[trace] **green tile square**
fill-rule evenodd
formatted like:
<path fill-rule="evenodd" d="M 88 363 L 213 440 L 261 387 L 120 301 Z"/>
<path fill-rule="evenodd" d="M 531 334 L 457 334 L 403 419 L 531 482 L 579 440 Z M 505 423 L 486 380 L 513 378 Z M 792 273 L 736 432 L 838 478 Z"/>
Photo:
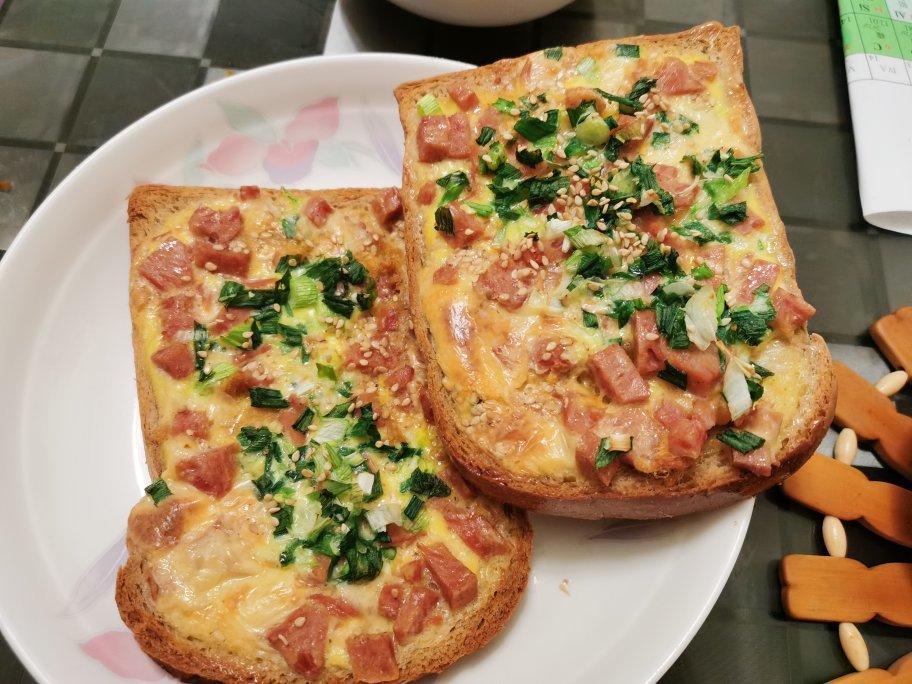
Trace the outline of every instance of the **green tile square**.
<path fill-rule="evenodd" d="M 39 43 L 57 46 L 92 47 L 96 45 L 101 29 L 109 13 L 113 0 L 15 0 L 11 4 L 0 26 L 0 39 L 5 40 Z"/>
<path fill-rule="evenodd" d="M 852 136 L 849 132 L 829 127 L 761 121 L 765 166 L 780 214 L 785 217 L 798 220 L 805 218 L 837 226 L 845 226 L 860 221 L 861 213 L 857 188 L 857 176 Z"/>
<path fill-rule="evenodd" d="M 105 44 L 105 48 L 133 52 L 195 57 L 201 56 L 207 42 L 211 25 L 218 7 L 218 0 L 122 0 Z"/>
<path fill-rule="evenodd" d="M 186 60 L 136 57 L 105 54 L 99 60 L 76 118 L 69 142 L 92 146 L 97 146 L 125 127 L 152 110 L 191 89 L 199 70 L 197 60 Z"/>
<path fill-rule="evenodd" d="M 8 180 L 14 184 L 9 192 L 0 192 L 0 249 L 7 249 L 14 238 L 30 215 L 33 206 L 53 154 L 50 150 L 10 147 L 0 147 L 0 180 Z"/>
<path fill-rule="evenodd" d="M 283 60 L 317 54 L 321 51 L 324 42 L 327 23 L 332 10 L 332 0 L 221 0 L 204 54 L 214 65 L 230 67 L 248 68 Z"/>
<path fill-rule="evenodd" d="M 826 335 L 830 333 L 859 338 L 865 335 L 868 327 L 876 318 L 885 313 L 885 305 L 881 302 L 882 280 L 877 250 L 876 235 L 870 235 L 863 231 L 832 230 L 790 224 L 787 231 L 790 244 L 795 254 L 798 282 L 806 299 L 818 309 L 809 324 L 810 329 Z"/>
<path fill-rule="evenodd" d="M 85 56 L 36 50 L 0 47 L 0 99 L 0 137 L 54 142 L 58 139 L 62 122 L 70 108 L 88 60 Z"/>
<path fill-rule="evenodd" d="M 832 124 L 846 123 L 849 119 L 843 53 L 832 44 L 748 36 L 745 43 L 751 96 L 760 116 Z"/>

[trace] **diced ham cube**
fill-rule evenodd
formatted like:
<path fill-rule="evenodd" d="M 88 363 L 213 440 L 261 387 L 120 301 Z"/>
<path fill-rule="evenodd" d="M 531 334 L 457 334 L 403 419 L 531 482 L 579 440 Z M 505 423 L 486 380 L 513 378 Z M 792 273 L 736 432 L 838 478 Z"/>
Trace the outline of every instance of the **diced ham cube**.
<path fill-rule="evenodd" d="M 196 369 L 193 354 L 188 344 L 179 342 L 173 342 L 158 349 L 152 356 L 152 360 L 155 365 L 175 379 L 184 379 Z"/>
<path fill-rule="evenodd" d="M 163 335 L 166 340 L 174 340 L 180 332 L 192 332 L 194 325 L 193 312 L 193 297 L 183 294 L 179 294 L 163 299 L 161 303 L 160 314 Z"/>
<path fill-rule="evenodd" d="M 616 402 L 625 404 L 645 401 L 650 395 L 649 386 L 638 372 L 636 367 L 620 345 L 611 345 L 590 356 L 588 367 L 599 389 Z"/>
<path fill-rule="evenodd" d="M 637 311 L 631 316 L 630 322 L 633 334 L 632 355 L 637 370 L 642 377 L 647 377 L 663 369 L 665 362 L 665 347 L 658 331 L 656 316 L 653 309 Z"/>
<path fill-rule="evenodd" d="M 242 323 L 252 316 L 253 310 L 249 308 L 240 308 L 230 307 L 222 310 L 213 321 L 209 328 L 210 335 L 217 336 L 226 332 L 235 326 Z"/>
<path fill-rule="evenodd" d="M 776 288 L 772 294 L 771 299 L 777 314 L 772 324 L 778 331 L 788 334 L 792 333 L 802 328 L 812 316 L 816 313 L 816 309 L 803 298 L 800 294 L 791 292 L 782 288 Z"/>
<path fill-rule="evenodd" d="M 475 92 L 467 85 L 463 83 L 456 83 L 448 88 L 448 93 L 452 100 L 464 111 L 472 110 L 479 105 L 479 99 Z"/>
<path fill-rule="evenodd" d="M 607 101 L 601 95 L 591 88 L 581 87 L 571 87 L 566 90 L 564 96 L 564 102 L 566 109 L 574 109 L 580 106 L 584 102 L 589 101 L 593 102 L 597 112 L 603 116 L 607 113 Z"/>
<path fill-rule="evenodd" d="M 241 369 L 232 374 L 222 385 L 221 388 L 224 393 L 235 398 L 248 396 L 250 388 L 266 386 L 270 384 L 272 378 L 259 379 L 253 376 L 249 371 Z"/>
<path fill-rule="evenodd" d="M 389 224 L 402 216 L 402 206 L 400 193 L 398 188 L 388 188 L 372 201 L 372 208 L 375 215 L 381 224 Z"/>
<path fill-rule="evenodd" d="M 391 681 L 399 678 L 400 671 L 396 659 L 392 638 L 388 632 L 380 634 L 361 634 L 348 637 L 346 644 L 354 678 L 358 682 L 363 682 L 370 684 Z"/>
<path fill-rule="evenodd" d="M 400 605 L 405 595 L 406 588 L 406 584 L 402 582 L 391 582 L 383 585 L 378 596 L 377 612 L 382 616 L 392 620 L 396 618 L 399 612 Z"/>
<path fill-rule="evenodd" d="M 477 285 L 480 291 L 489 299 L 495 302 L 505 309 L 515 311 L 522 307 L 530 295 L 530 285 L 533 277 L 531 273 L 521 276 L 518 271 L 522 266 L 516 262 L 510 261 L 506 262 L 494 261 L 484 273 L 477 279 Z"/>
<path fill-rule="evenodd" d="M 486 223 L 482 218 L 461 208 L 457 203 L 450 203 L 449 209 L 453 219 L 453 234 L 441 233 L 448 243 L 455 248 L 466 248 L 477 240 L 485 236 Z"/>
<path fill-rule="evenodd" d="M 464 159 L 470 156 L 472 148 L 472 141 L 470 137 L 468 120 L 465 114 L 460 113 L 448 116 L 442 115 L 425 116 L 420 120 L 417 135 L 419 162 L 435 162 L 445 159 Z"/>
<path fill-rule="evenodd" d="M 313 197 L 307 203 L 304 210 L 305 215 L 310 219 L 312 223 L 318 227 L 322 227 L 327 221 L 329 216 L 334 210 L 327 200 L 321 197 Z"/>
<path fill-rule="evenodd" d="M 221 498 L 232 488 L 235 474 L 238 466 L 236 455 L 238 450 L 237 445 L 228 445 L 206 451 L 181 460 L 176 464 L 176 471 L 179 478 L 200 490 L 216 498 Z"/>
<path fill-rule="evenodd" d="M 661 93 L 668 95 L 694 94 L 702 92 L 705 88 L 705 83 L 716 76 L 716 68 L 711 62 L 697 62 L 689 66 L 679 59 L 672 57 L 666 59 L 658 73 L 656 89 Z"/>
<path fill-rule="evenodd" d="M 189 219 L 190 232 L 215 244 L 226 245 L 241 233 L 244 225 L 243 218 L 238 207 L 235 206 L 227 210 L 214 210 L 207 207 L 200 207 L 196 209 Z"/>
<path fill-rule="evenodd" d="M 387 383 L 393 393 L 399 395 L 407 394 L 411 382 L 415 375 L 415 371 L 413 367 L 409 365 L 401 365 L 386 377 Z"/>
<path fill-rule="evenodd" d="M 757 215 L 752 212 L 748 211 L 745 220 L 733 226 L 734 229 L 743 234 L 748 233 L 765 225 L 765 222 L 763 218 Z"/>
<path fill-rule="evenodd" d="M 775 441 L 778 437 L 782 423 L 782 414 L 766 407 L 763 403 L 756 403 L 750 412 L 738 419 L 735 424 L 737 428 L 750 432 L 764 439 L 765 443 L 757 449 L 744 453 L 728 448 L 731 453 L 734 465 L 740 468 L 765 477 L 770 475 L 772 471 L 772 456 L 774 452 Z"/>
<path fill-rule="evenodd" d="M 672 195 L 674 199 L 675 207 L 678 209 L 689 207 L 694 201 L 699 193 L 700 189 L 698 184 L 688 180 L 679 179 L 679 167 L 663 164 L 655 164 L 653 169 L 657 179 L 661 187 Z"/>
<path fill-rule="evenodd" d="M 773 286 L 780 272 L 780 267 L 778 263 L 760 259 L 753 259 L 746 265 L 739 266 L 738 273 L 736 277 L 739 282 L 738 291 L 739 301 L 750 302 L 755 291 L 762 285 Z"/>
<path fill-rule="evenodd" d="M 458 282 L 459 271 L 455 266 L 448 264 L 444 264 L 437 269 L 434 273 L 432 279 L 435 284 L 453 285 Z"/>
<path fill-rule="evenodd" d="M 463 498 L 468 499 L 474 498 L 475 493 L 472 488 L 452 465 L 448 465 L 438 474 L 442 479 L 449 484 L 456 493 Z"/>
<path fill-rule="evenodd" d="M 707 428 L 702 418 L 690 415 L 676 404 L 665 400 L 654 413 L 656 417 L 668 431 L 668 444 L 670 452 L 675 456 L 692 462 L 698 458 L 708 436 Z"/>
<path fill-rule="evenodd" d="M 322 594 L 315 594 L 310 597 L 310 600 L 320 605 L 327 610 L 328 613 L 339 618 L 356 617 L 362 613 L 356 607 L 341 597 L 333 597 Z"/>
<path fill-rule="evenodd" d="M 596 430 L 605 413 L 602 409 L 584 405 L 580 399 L 573 395 L 563 398 L 562 418 L 565 424 L 576 437 L 577 441 L 575 454 L 577 466 L 582 474 L 605 487 L 609 486 L 620 466 L 620 459 L 616 459 L 606 466 L 598 469 L 595 466 L 595 457 L 601 438 L 596 434 Z"/>
<path fill-rule="evenodd" d="M 186 244 L 175 239 L 169 239 L 147 257 L 138 268 L 139 273 L 158 289 L 163 290 L 183 285 L 192 280 L 191 250 Z"/>
<path fill-rule="evenodd" d="M 666 346 L 666 356 L 668 363 L 677 369 L 687 374 L 687 391 L 700 395 L 705 396 L 715 389 L 722 377 L 722 373 L 717 349 L 711 345 L 705 350 L 700 350 L 693 346 L 686 349 L 671 349 Z"/>
<path fill-rule="evenodd" d="M 439 594 L 431 589 L 420 585 L 410 584 L 405 587 L 394 620 L 393 630 L 397 641 L 402 644 L 407 643 L 410 639 L 423 631 L 428 617 L 437 605 L 439 598 Z"/>
<path fill-rule="evenodd" d="M 434 181 L 427 181 L 420 187 L 418 194 L 418 202 L 421 204 L 426 206 L 431 204 L 434 200 L 436 196 L 438 187 Z"/>
<path fill-rule="evenodd" d="M 329 624 L 329 616 L 325 608 L 317 604 L 306 603 L 305 605 L 293 612 L 280 624 L 267 632 L 267 640 L 283 657 L 289 666 L 297 673 L 308 678 L 317 678 L 323 670 L 325 662 L 325 654 Z"/>
<path fill-rule="evenodd" d="M 243 278 L 247 275 L 252 254 L 248 251 L 241 252 L 223 248 L 218 250 L 219 245 L 215 245 L 204 239 L 197 239 L 193 245 L 194 263 L 199 267 L 211 272 L 216 272 L 226 275 L 232 275 Z"/>
<path fill-rule="evenodd" d="M 485 559 L 507 552 L 509 547 L 501 535 L 486 517 L 478 512 L 468 508 L 458 506 L 445 499 L 433 499 L 432 506 L 441 512 L 449 528 L 453 530 L 465 544 L 481 557 Z"/>
<path fill-rule="evenodd" d="M 261 192 L 260 188 L 255 185 L 245 185 L 240 187 L 238 192 L 240 200 L 249 200 L 258 198 L 260 196 Z"/>
<path fill-rule="evenodd" d="M 136 506 L 130 513 L 128 527 L 128 539 L 130 544 L 146 549 L 161 549 L 170 548 L 176 545 L 182 536 L 187 515 L 191 507 L 189 503 L 180 501 L 176 496 L 169 496 L 158 505 L 150 508 Z"/>
<path fill-rule="evenodd" d="M 459 610 L 472 602 L 478 595 L 477 577 L 451 553 L 447 547 L 441 543 L 425 544 L 419 543 L 418 547 L 432 575 L 439 586 L 444 597 L 452 610 Z"/>
<path fill-rule="evenodd" d="M 171 435 L 185 435 L 200 439 L 208 439 L 211 423 L 207 415 L 203 412 L 185 408 L 177 412 L 172 420 L 171 431 Z"/>
<path fill-rule="evenodd" d="M 538 339 L 534 342 L 531 353 L 535 371 L 541 374 L 552 373 L 559 375 L 564 375 L 571 371 L 575 365 L 568 353 L 570 346 L 563 343 L 563 338 L 551 337 L 546 336 Z"/>
<path fill-rule="evenodd" d="M 422 533 L 414 533 L 395 523 L 389 523 L 386 528 L 386 532 L 390 538 L 390 542 L 392 546 L 399 548 L 407 545 L 419 538 Z"/>

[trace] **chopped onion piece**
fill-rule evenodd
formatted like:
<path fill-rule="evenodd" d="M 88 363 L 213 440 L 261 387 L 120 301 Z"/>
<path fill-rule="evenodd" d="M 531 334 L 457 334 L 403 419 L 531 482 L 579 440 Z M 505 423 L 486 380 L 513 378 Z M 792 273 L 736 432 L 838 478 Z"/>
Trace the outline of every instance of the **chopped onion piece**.
<path fill-rule="evenodd" d="M 360 489 L 366 494 L 370 494 L 373 488 L 375 477 L 373 473 L 365 471 L 363 472 L 359 472 L 356 476 L 356 481 Z"/>
<path fill-rule="evenodd" d="M 736 420 L 750 410 L 752 406 L 752 401 L 746 379 L 738 364 L 729 359 L 723 379 L 723 393 L 728 405 L 732 421 Z"/>
<path fill-rule="evenodd" d="M 371 510 L 369 510 L 364 514 L 368 522 L 375 531 L 384 531 L 389 523 L 402 524 L 402 510 L 397 506 L 390 503 L 384 503 Z"/>
<path fill-rule="evenodd" d="M 690 298 L 684 307 L 686 332 L 691 341 L 701 350 L 706 350 L 715 339 L 718 325 L 716 315 L 716 298 L 712 288 L 703 287 Z"/>
<path fill-rule="evenodd" d="M 340 418 L 328 418 L 323 420 L 318 430 L 312 436 L 312 440 L 318 443 L 322 443 L 338 441 L 344 437 L 349 423 L 345 420 Z"/>
<path fill-rule="evenodd" d="M 553 239 L 562 236 L 565 231 L 573 227 L 574 223 L 569 220 L 563 220 L 555 218 L 552 218 L 547 221 L 545 233 L 545 237 L 548 239 Z"/>

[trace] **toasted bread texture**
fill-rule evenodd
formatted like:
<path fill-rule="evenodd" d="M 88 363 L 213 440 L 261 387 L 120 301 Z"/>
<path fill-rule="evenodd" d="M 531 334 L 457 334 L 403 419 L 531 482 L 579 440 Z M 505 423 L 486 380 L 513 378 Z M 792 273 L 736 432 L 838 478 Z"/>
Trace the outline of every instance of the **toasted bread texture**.
<path fill-rule="evenodd" d="M 529 572 L 532 532 L 524 512 L 476 496 L 450 469 L 432 428 L 417 408 L 425 377 L 406 324 L 404 296 L 396 291 L 404 279 L 401 228 L 388 190 L 344 189 L 311 192 L 258 189 L 236 190 L 149 185 L 136 188 L 129 200 L 131 262 L 130 297 L 139 402 L 150 475 L 167 483 L 171 494 L 157 501 L 145 496 L 130 514 L 127 539 L 129 558 L 117 577 L 116 600 L 122 618 L 144 651 L 176 676 L 195 681 L 284 683 L 296 682 L 411 681 L 446 668 L 465 655 L 480 649 L 501 631 L 522 596 Z M 422 454 L 387 464 L 381 452 L 364 458 L 394 502 L 401 472 L 408 473 L 416 460 L 447 483 L 448 496 L 426 501 L 415 537 L 396 542 L 396 555 L 385 560 L 379 575 L 366 581 L 341 581 L 307 549 L 292 549 L 290 565 L 279 564 L 281 544 L 273 533 L 280 519 L 270 519 L 284 506 L 282 490 L 263 497 L 251 480 L 272 466 L 250 465 L 258 454 L 242 448 L 227 491 L 217 491 L 211 471 L 202 479 L 177 467 L 202 450 L 233 442 L 240 425 L 269 427 L 270 448 L 287 449 L 290 440 L 302 450 L 281 468 L 298 468 L 306 481 L 320 464 L 304 465 L 312 449 L 322 448 L 269 409 L 250 407 L 247 397 L 228 396 L 224 384 L 200 394 L 194 377 L 176 382 L 149 358 L 162 339 L 162 297 L 193 296 L 193 316 L 212 332 L 229 311 L 214 300 L 224 279 L 217 268 L 194 268 L 191 277 L 160 289 L 146 277 L 149 256 L 172 238 L 188 244 L 201 238 L 187 229 L 190 217 L 200 206 L 227 213 L 238 207 L 244 228 L 225 249 L 234 250 L 242 240 L 252 255 L 250 273 L 229 278 L 265 290 L 277 258 L 290 253 L 311 260 L 348 251 L 376 280 L 378 295 L 373 307 L 331 320 L 324 309 L 309 318 L 303 344 L 317 362 L 335 363 L 341 390 L 359 405 L 349 416 L 366 415 L 362 392 L 369 392 L 381 437 L 397 443 L 418 439 Z M 388 323 L 402 312 L 398 352 L 415 372 L 401 387 L 391 388 L 382 373 L 372 378 L 345 363 L 344 350 L 351 335 L 378 329 L 372 318 L 380 310 Z M 417 633 L 392 641 L 391 621 L 378 614 L 378 593 L 386 583 L 432 591 L 439 599 Z M 477 595 L 464 605 L 448 605 L 424 564 L 416 543 L 442 543 L 477 582 Z M 395 668 L 358 674 L 346 645 L 349 638 L 390 634 Z M 478 554 L 441 516 L 438 501 L 487 523 L 493 549 Z M 284 657 L 278 648 L 298 643 L 294 632 L 315 619 L 330 624 L 325 646 L 316 652 L 319 667 L 296 652 Z M 183 435 L 172 429 L 176 409 L 186 406 L 210 417 L 207 438 L 199 440 L 193 423 Z M 280 368 L 279 341 L 264 334 L 264 345 L 252 359 L 275 371 Z M 292 624 L 287 616 L 310 605 L 317 594 L 328 602 Z M 281 220 L 294 215 L 295 238 L 284 235 Z M 319 422 L 324 411 L 312 393 L 308 398 Z M 275 377 L 275 384 L 290 398 L 288 379 Z M 297 362 L 296 348 L 280 352 Z M 368 291 L 370 279 L 356 286 Z"/>
<path fill-rule="evenodd" d="M 623 115 L 640 105 L 623 102 L 620 114 L 603 89 L 622 94 L 638 76 L 667 72 L 651 93 L 636 99 L 653 108 L 648 125 L 665 138 L 621 139 L 621 165 L 638 158 L 673 166 L 674 217 L 656 200 L 656 209 L 642 208 L 645 194 L 633 200 L 636 211 L 624 249 L 643 250 L 648 238 L 673 244 L 686 272 L 710 261 L 709 250 L 670 234 L 685 218 L 686 202 L 701 203 L 696 166 L 692 185 L 681 158 L 699 145 L 741 158 L 760 153 L 760 126 L 742 79 L 743 63 L 738 29 L 710 23 L 673 35 L 630 37 L 537 54 L 402 85 L 396 91 L 406 143 L 403 185 L 411 310 L 419 347 L 426 361 L 431 397 L 441 433 L 463 474 L 490 497 L 532 510 L 577 518 L 663 518 L 716 508 L 750 497 L 783 480 L 812 454 L 833 418 L 835 387 L 828 350 L 820 336 L 808 334 L 803 321 L 771 331 L 760 345 L 740 345 L 743 359 L 775 366 L 776 376 L 764 380 L 765 398 L 758 402 L 782 420 L 781 429 L 768 435 L 763 467 L 735 467 L 731 450 L 715 439 L 725 421 L 716 423 L 697 458 L 670 458 L 667 443 L 676 438 L 672 429 L 654 452 L 615 460 L 607 477 L 582 472 L 580 455 L 588 438 L 590 468 L 598 439 L 591 440 L 596 421 L 567 435 L 568 407 L 582 393 L 594 413 L 612 411 L 616 402 L 601 403 L 590 357 L 615 334 L 632 356 L 630 333 L 599 308 L 596 333 L 557 320 L 535 297 L 565 275 L 557 261 L 565 259 L 569 241 L 552 243 L 558 259 L 541 259 L 549 229 L 526 218 L 498 221 L 500 210 L 487 189 L 495 173 L 484 168 L 494 155 L 489 140 L 503 141 L 507 161 L 529 174 L 528 164 L 514 154 L 521 147 L 534 153 L 536 129 L 526 136 L 511 128 L 525 108 L 545 122 L 545 110 L 595 101 L 600 116 L 620 117 L 620 129 L 644 120 Z M 719 267 L 738 281 L 756 260 L 776 270 L 766 284 L 812 312 L 800 296 L 792 254 L 763 169 L 757 163 L 749 173 L 749 186 L 723 201 L 745 199 L 748 218 L 734 228 L 697 217 L 727 234 L 731 244 Z M 471 178 L 461 197 L 489 210 L 466 219 L 476 209 L 449 203 L 456 229 L 441 225 L 434 214 L 442 193 L 436 179 L 461 170 Z M 702 400 L 652 377 L 650 412 L 666 400 L 685 407 Z M 557 213 L 567 226 L 588 222 L 581 209 L 564 209 L 560 193 L 531 210 L 540 216 Z M 467 116 L 471 152 L 441 137 L 458 137 L 457 118 Z M 567 363 L 556 371 L 534 367 L 555 348 Z M 717 415 L 727 416 L 719 372 L 714 406 Z M 428 97 L 438 104 L 437 119 L 426 118 Z M 620 410 L 654 425 L 655 420 L 626 407 Z M 682 70 L 693 86 L 670 83 Z M 537 339 L 553 341 L 535 358 Z M 494 191 L 494 198 L 508 196 L 509 187 Z M 541 333 L 550 326 L 558 332 L 550 339 Z M 569 179 L 571 196 L 580 178 Z M 604 208 L 603 220 L 618 220 Z M 485 141 L 484 125 L 495 134 Z M 659 450 L 666 461 L 654 466 Z M 677 62 L 677 74 L 665 60 Z M 532 172 L 544 175 L 541 163 Z M 563 159 L 551 157 L 558 169 Z"/>

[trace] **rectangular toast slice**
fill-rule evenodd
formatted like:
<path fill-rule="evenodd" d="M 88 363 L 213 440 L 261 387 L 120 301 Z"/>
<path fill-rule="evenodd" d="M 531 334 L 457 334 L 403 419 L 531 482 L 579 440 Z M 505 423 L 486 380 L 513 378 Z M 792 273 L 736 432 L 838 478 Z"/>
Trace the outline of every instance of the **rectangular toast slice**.
<path fill-rule="evenodd" d="M 116 597 L 121 616 L 147 654 L 181 677 L 230 682 L 288 682 L 409 681 L 443 668 L 480 647 L 501 630 L 523 592 L 529 570 L 531 531 L 524 514 L 476 495 L 451 466 L 422 403 L 424 374 L 407 320 L 398 190 L 344 189 L 320 192 L 141 186 L 130 195 L 130 300 L 140 410 L 152 482 L 128 518 L 128 559 L 119 574 Z"/>
<path fill-rule="evenodd" d="M 463 474 L 489 495 L 530 509 L 576 517 L 666 517 L 715 507 L 752 495 L 781 480 L 805 461 L 821 439 L 833 413 L 834 385 L 824 341 L 807 333 L 806 322 L 815 310 L 800 296 L 793 258 L 764 173 L 758 121 L 744 85 L 739 30 L 710 23 L 674 35 L 644 36 L 552 49 L 474 69 L 402 85 L 396 91 L 406 141 L 403 190 L 412 315 L 441 432 Z"/>

